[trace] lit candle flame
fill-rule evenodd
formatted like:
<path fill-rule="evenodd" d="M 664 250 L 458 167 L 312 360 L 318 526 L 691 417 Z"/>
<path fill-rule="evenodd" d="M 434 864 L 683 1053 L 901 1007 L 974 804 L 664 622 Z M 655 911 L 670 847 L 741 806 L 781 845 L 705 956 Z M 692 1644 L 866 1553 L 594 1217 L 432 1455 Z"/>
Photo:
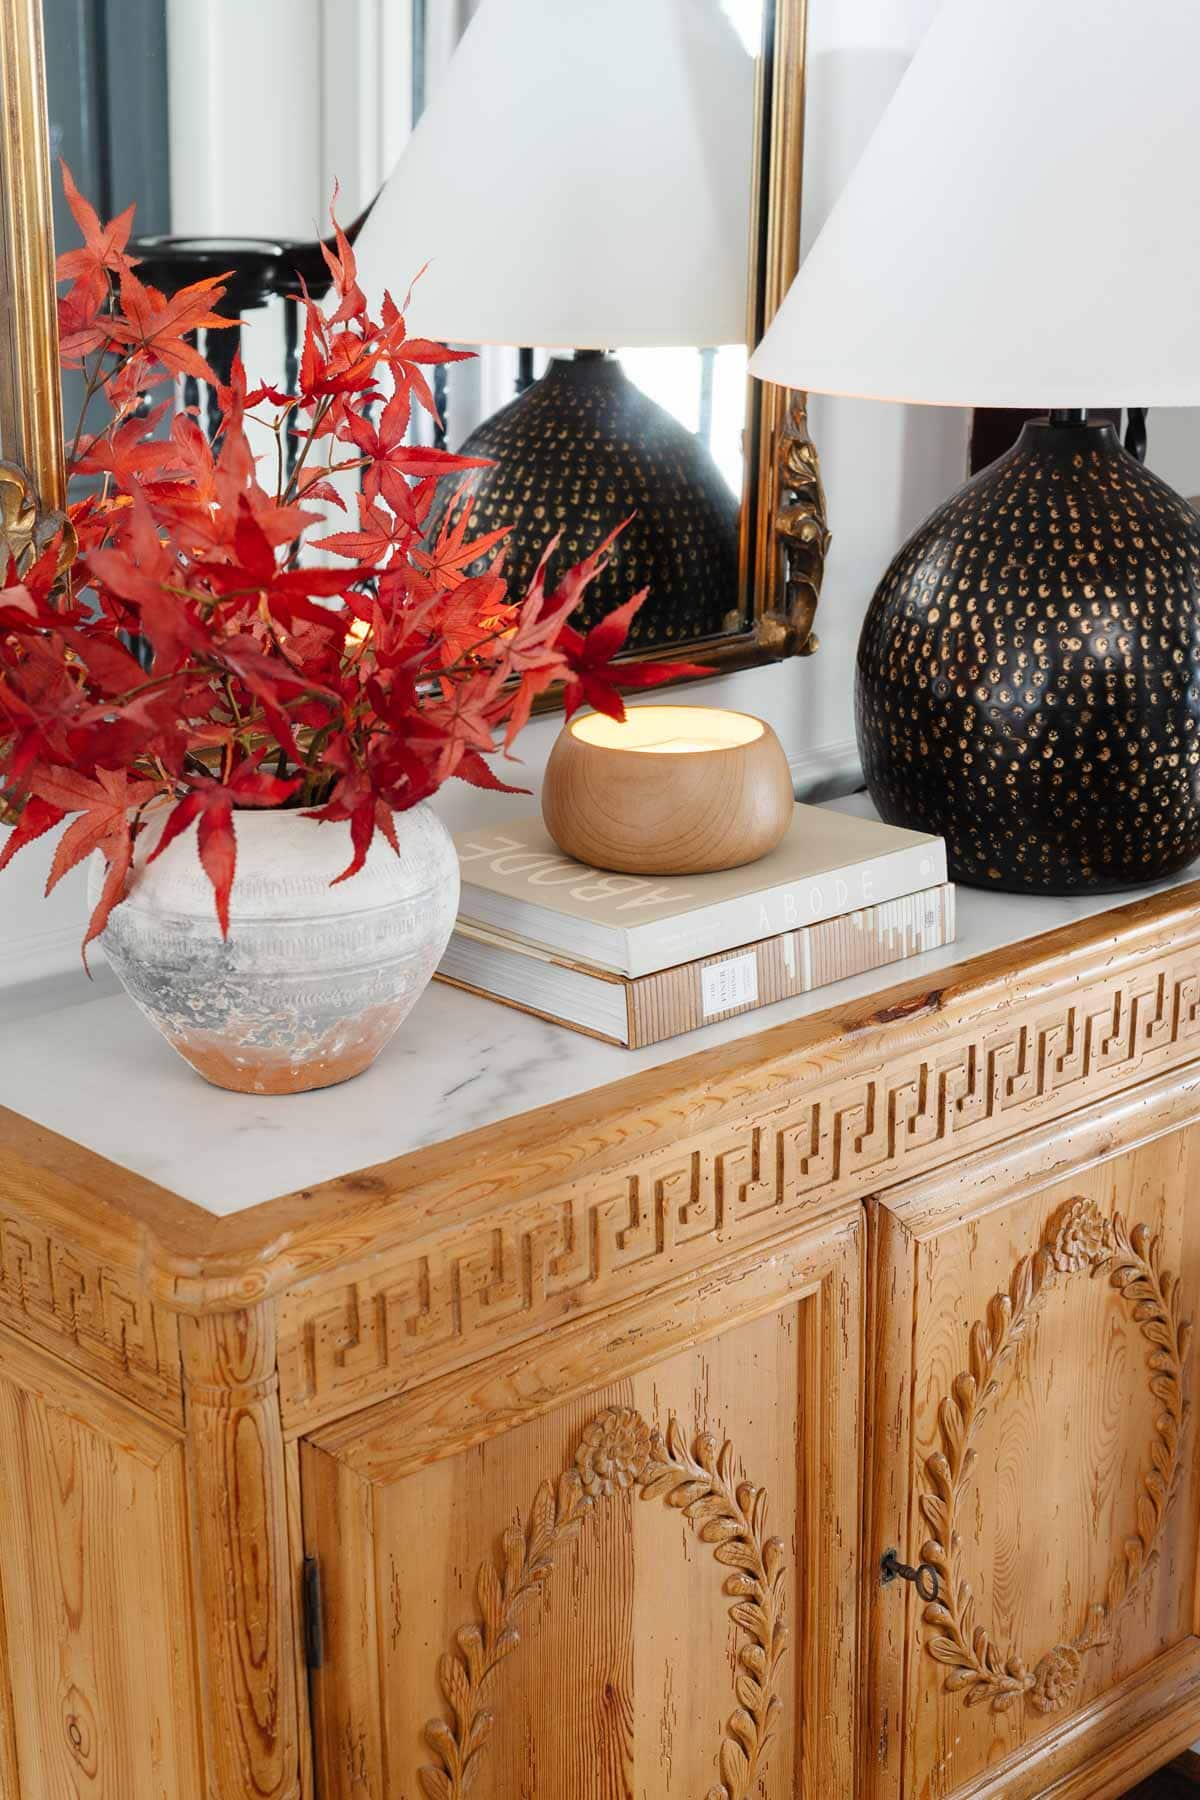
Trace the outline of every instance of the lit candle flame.
<path fill-rule="evenodd" d="M 681 755 L 719 751 L 743 746 L 762 736 L 762 721 L 725 709 L 692 707 L 645 706 L 628 708 L 624 721 L 617 721 L 603 714 L 588 715 L 572 723 L 570 729 L 583 742 L 604 748 L 640 753 Z"/>

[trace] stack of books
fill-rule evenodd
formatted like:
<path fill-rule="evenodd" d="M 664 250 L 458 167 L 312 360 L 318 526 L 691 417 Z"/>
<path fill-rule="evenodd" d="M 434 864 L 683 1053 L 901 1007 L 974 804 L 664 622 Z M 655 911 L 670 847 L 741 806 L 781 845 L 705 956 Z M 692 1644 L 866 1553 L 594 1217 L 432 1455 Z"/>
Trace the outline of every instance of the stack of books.
<path fill-rule="evenodd" d="M 954 937 L 954 888 L 947 883 L 943 840 L 819 807 L 799 805 L 783 842 L 767 856 L 741 868 L 698 876 L 646 877 L 593 870 L 562 855 L 536 817 L 458 836 L 462 880 L 459 920 L 437 974 L 445 981 L 614 1043 L 635 1049 L 950 943 Z"/>

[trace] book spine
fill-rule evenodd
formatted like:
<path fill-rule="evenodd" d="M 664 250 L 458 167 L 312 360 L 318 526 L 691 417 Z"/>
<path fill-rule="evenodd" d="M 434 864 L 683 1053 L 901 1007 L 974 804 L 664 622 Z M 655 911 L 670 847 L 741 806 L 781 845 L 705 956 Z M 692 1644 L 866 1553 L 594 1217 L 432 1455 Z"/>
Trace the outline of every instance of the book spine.
<path fill-rule="evenodd" d="M 753 945 L 633 979 L 628 981 L 629 1048 L 639 1048 L 951 943 L 955 934 L 954 887 L 944 884 L 781 934 Z"/>
<path fill-rule="evenodd" d="M 689 922 L 688 916 L 625 932 L 626 967 L 632 980 L 761 940 L 814 926 L 857 910 L 866 910 L 947 882 L 945 847 L 941 840 L 932 840 L 858 863 L 843 871 L 704 908 Z"/>
<path fill-rule="evenodd" d="M 566 1027 L 592 1039 L 623 1049 L 632 1047 L 625 1040 L 590 1028 L 558 1013 L 544 1010 L 525 1003 L 511 996 L 497 993 L 486 987 L 451 974 L 440 968 L 434 972 L 434 980 L 464 992 L 508 1007 L 553 1025 Z"/>

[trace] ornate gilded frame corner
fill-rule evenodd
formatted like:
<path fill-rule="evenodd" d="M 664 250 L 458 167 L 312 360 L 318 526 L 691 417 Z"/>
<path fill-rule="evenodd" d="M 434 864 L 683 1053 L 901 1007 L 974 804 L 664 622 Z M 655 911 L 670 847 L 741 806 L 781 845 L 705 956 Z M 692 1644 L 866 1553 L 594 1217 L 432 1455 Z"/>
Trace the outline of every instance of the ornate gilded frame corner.
<path fill-rule="evenodd" d="M 764 615 L 759 630 L 773 629 L 784 634 L 783 654 L 810 655 L 820 646 L 813 627 L 831 536 L 827 525 L 826 504 L 818 453 L 808 428 L 807 397 L 803 392 L 788 393 L 786 415 L 778 431 L 775 456 L 775 498 L 774 529 L 782 564 L 782 605 L 778 615 Z"/>
<path fill-rule="evenodd" d="M 41 0 L 0 0 L 0 105 L 3 111 L 3 132 L 0 136 L 0 453 L 14 481 L 25 478 L 40 508 L 53 512 L 64 505 L 65 485 L 54 257 L 53 208 L 46 97 Z"/>
<path fill-rule="evenodd" d="M 740 552 L 741 630 L 719 643 L 687 649 L 690 660 L 710 664 L 716 670 L 750 666 L 814 652 L 819 645 L 813 626 L 830 540 L 818 453 L 808 428 L 807 395 L 750 379 L 747 384 L 745 438 L 748 475 L 742 508 Z M 748 293 L 747 340 L 752 346 L 760 340 L 798 271 L 804 152 L 807 0 L 775 0 L 765 19 L 756 108 L 756 154 L 752 212 L 753 269 Z"/>
<path fill-rule="evenodd" d="M 58 538 L 57 566 L 60 572 L 69 568 L 76 554 L 77 539 L 74 525 L 65 513 L 42 502 L 27 471 L 21 464 L 0 459 L 0 555 L 6 562 L 11 559 L 20 574 Z"/>

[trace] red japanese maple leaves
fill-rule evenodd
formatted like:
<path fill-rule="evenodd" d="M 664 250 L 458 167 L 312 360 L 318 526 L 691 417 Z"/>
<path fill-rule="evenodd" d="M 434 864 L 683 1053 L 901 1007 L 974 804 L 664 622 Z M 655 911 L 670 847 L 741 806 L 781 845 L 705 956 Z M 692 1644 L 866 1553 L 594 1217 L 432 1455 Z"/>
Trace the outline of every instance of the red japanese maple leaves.
<path fill-rule="evenodd" d="M 451 776 L 504 789 L 488 759 L 509 749 L 538 693 L 561 681 L 568 713 L 584 701 L 621 717 L 618 684 L 644 686 L 693 670 L 687 665 L 613 664 L 644 595 L 636 596 L 583 636 L 568 619 L 611 551 L 606 542 L 547 594 L 545 561 L 525 597 L 509 596 L 502 573 L 503 531 L 469 538 L 469 505 L 430 542 L 423 534 L 437 482 L 473 465 L 469 460 L 411 441 L 411 409 L 434 410 L 425 368 L 464 354 L 407 335 L 403 314 L 387 296 L 376 320 L 358 286 L 353 249 L 335 223 L 330 302 L 304 301 L 305 333 L 296 393 L 248 387 L 239 360 L 220 398 L 221 428 L 210 445 L 193 418 L 146 411 L 147 388 L 173 375 L 214 379 L 195 345 L 196 330 L 222 328 L 220 281 L 203 281 L 168 298 L 140 280 L 128 251 L 133 209 L 103 224 L 63 170 L 64 187 L 84 243 L 59 259 L 62 359 L 84 370 L 88 400 L 103 391 L 112 419 L 96 438 L 80 427 L 68 469 L 89 491 L 69 508 L 80 551 L 70 582 L 58 573 L 58 544 L 0 579 L 0 786 L 20 815 L 0 862 L 66 819 L 49 884 L 96 850 L 108 867 L 84 945 L 99 934 L 124 893 L 149 808 L 164 818 L 154 855 L 191 828 L 226 932 L 236 864 L 237 811 L 248 806 L 306 805 L 317 819 L 349 821 L 353 854 L 342 880 L 360 868 L 377 830 L 395 844 L 394 815 L 426 798 Z M 317 539 L 327 563 L 315 567 L 298 553 L 306 534 L 322 522 L 313 500 L 344 504 L 333 477 L 352 472 L 359 478 L 356 525 Z M 290 436 L 300 446 L 290 476 L 283 450 Z M 249 432 L 270 444 L 260 463 Z M 486 574 L 466 573 L 490 555 Z"/>

